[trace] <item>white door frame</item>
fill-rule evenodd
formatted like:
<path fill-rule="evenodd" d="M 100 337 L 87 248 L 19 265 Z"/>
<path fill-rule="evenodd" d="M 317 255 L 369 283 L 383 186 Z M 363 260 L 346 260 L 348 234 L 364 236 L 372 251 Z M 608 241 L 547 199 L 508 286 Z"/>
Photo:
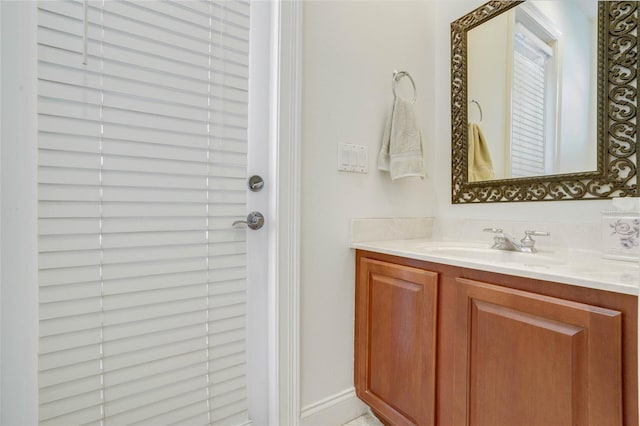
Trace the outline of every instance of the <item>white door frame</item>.
<path fill-rule="evenodd" d="M 24 2 L 0 1 L 1 15 L 1 80 L 2 125 L 0 142 L 1 158 L 0 196 L 2 210 L 0 214 L 2 268 L 0 282 L 1 299 L 0 362 L 0 424 L 31 425 L 38 423 L 38 292 L 37 237 L 37 17 L 36 2 L 28 1 Z"/>
<path fill-rule="evenodd" d="M 300 418 L 300 239 L 300 177 L 301 69 L 301 37 L 302 1 L 274 0 L 272 21 L 272 79 L 271 110 L 277 112 L 272 116 L 270 144 L 273 149 L 271 157 L 271 171 L 276 187 L 272 194 L 269 214 L 274 220 L 269 250 L 276 255 L 270 262 L 270 313 L 270 375 L 269 379 L 270 411 L 269 424 L 298 426 Z"/>
<path fill-rule="evenodd" d="M 38 414 L 37 358 L 38 338 L 37 221 L 37 44 L 37 13 L 35 1 L 15 2 L 1 1 L 0 6 L 2 44 L 0 49 L 2 104 L 0 204 L 1 255 L 0 308 L 0 424 L 37 424 Z M 269 216 L 275 220 L 270 237 L 270 252 L 275 254 L 269 266 L 269 424 L 297 426 L 300 418 L 299 274 L 300 198 L 300 97 L 301 22 L 302 8 L 301 1 L 273 0 L 272 29 L 271 107 L 275 114 L 271 118 L 270 163 L 275 189 L 271 195 Z"/>

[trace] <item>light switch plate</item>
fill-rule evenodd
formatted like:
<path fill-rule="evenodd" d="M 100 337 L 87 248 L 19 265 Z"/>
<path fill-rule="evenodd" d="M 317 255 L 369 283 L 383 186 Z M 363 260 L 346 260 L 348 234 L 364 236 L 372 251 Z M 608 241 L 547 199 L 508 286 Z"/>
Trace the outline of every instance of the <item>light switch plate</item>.
<path fill-rule="evenodd" d="M 339 143 L 337 147 L 337 166 L 339 171 L 353 172 L 358 173 L 368 173 L 368 147 L 360 145 Z"/>

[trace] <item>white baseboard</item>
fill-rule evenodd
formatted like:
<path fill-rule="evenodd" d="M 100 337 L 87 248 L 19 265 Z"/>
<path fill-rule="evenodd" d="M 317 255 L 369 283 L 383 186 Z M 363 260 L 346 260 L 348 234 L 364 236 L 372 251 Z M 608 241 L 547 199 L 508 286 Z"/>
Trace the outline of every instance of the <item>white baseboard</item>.
<path fill-rule="evenodd" d="M 367 406 L 361 401 L 356 396 L 354 388 L 350 388 L 312 404 L 302 407 L 300 425 L 303 426 L 340 426 L 364 414 L 367 410 Z"/>

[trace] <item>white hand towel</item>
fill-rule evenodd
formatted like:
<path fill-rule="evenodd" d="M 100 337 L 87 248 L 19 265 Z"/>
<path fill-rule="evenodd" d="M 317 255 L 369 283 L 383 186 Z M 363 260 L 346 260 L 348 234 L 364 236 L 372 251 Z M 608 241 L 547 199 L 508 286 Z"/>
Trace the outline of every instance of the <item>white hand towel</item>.
<path fill-rule="evenodd" d="M 400 97 L 396 97 L 392 111 L 387 120 L 381 148 L 378 158 L 378 169 L 389 172 L 392 180 L 407 177 L 416 176 L 424 179 L 425 175 L 423 157 L 423 150 L 421 133 L 417 126 L 414 109 L 412 103 Z"/>

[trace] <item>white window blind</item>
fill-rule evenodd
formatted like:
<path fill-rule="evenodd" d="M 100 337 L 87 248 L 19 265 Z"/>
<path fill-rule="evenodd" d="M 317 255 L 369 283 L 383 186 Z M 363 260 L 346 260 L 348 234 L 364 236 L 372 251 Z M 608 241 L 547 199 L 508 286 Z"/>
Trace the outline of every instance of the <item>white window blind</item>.
<path fill-rule="evenodd" d="M 245 230 L 231 228 L 232 221 L 246 216 L 245 194 L 248 112 L 249 3 L 244 1 L 65 1 L 39 2 L 38 54 L 39 66 L 39 268 L 40 302 L 39 417 L 41 424 L 247 424 L 246 381 L 246 255 Z M 86 27 L 86 65 L 82 64 Z"/>
<path fill-rule="evenodd" d="M 545 101 L 546 83 L 545 65 L 550 48 L 534 36 L 521 29 L 515 35 L 512 93 L 511 152 L 511 177 L 517 177 L 532 176 L 545 174 Z"/>

